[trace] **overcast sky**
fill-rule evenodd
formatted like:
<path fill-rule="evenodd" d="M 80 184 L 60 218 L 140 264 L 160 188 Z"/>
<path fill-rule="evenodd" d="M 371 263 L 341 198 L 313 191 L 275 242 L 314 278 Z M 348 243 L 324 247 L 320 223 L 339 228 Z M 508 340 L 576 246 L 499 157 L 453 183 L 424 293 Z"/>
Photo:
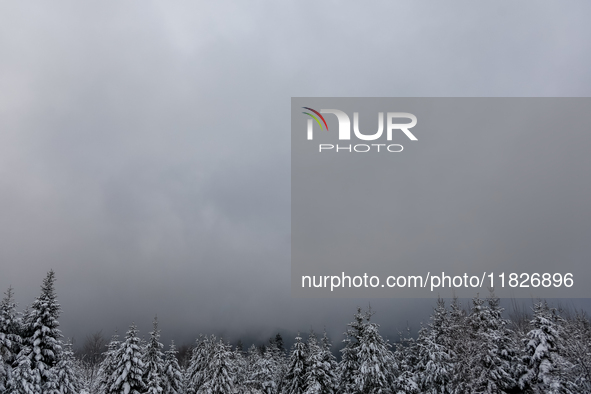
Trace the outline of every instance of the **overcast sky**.
<path fill-rule="evenodd" d="M 290 295 L 290 97 L 295 96 L 589 96 L 591 91 L 591 28 L 588 22 L 591 6 L 588 2 L 488 1 L 430 1 L 362 2 L 310 1 L 199 1 L 3 2 L 0 6 L 0 290 L 12 285 L 22 308 L 32 302 L 48 269 L 56 270 L 58 296 L 64 310 L 60 322 L 65 335 L 80 338 L 101 328 L 109 336 L 116 327 L 123 332 L 135 320 L 145 334 L 155 313 L 159 316 L 164 337 L 191 342 L 199 332 L 225 332 L 228 337 L 270 335 L 277 329 L 292 330 L 327 327 L 333 335 L 341 334 L 358 304 L 365 305 L 369 300 L 293 300 Z M 428 301 L 372 300 L 378 322 L 401 329 L 408 320 L 426 319 L 432 304 Z"/>

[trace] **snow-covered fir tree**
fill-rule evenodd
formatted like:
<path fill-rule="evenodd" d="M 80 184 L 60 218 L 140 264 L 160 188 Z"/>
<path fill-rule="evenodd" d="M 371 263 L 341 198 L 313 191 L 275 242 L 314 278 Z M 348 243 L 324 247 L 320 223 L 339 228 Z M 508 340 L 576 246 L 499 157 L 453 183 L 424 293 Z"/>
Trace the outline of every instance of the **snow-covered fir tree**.
<path fill-rule="evenodd" d="M 452 360 L 454 355 L 446 340 L 450 327 L 450 320 L 444 305 L 444 301 L 439 299 L 431 317 L 431 322 L 428 328 L 421 328 L 416 344 L 417 353 L 416 376 L 415 378 L 418 384 L 421 393 L 431 393 L 436 394 L 454 393 L 453 378 L 453 372 L 454 370 Z"/>
<path fill-rule="evenodd" d="M 198 394 L 222 394 L 234 392 L 234 377 L 235 373 L 233 369 L 233 356 L 231 346 L 221 339 L 213 344 L 212 351 L 204 376 L 204 381 L 197 391 Z"/>
<path fill-rule="evenodd" d="M 47 394 L 55 392 L 57 375 L 53 369 L 58 362 L 62 351 L 61 341 L 62 335 L 58 328 L 59 324 L 58 320 L 61 310 L 60 306 L 57 301 L 55 290 L 55 274 L 52 269 L 43 281 L 41 288 L 41 293 L 39 297 L 35 299 L 24 318 L 24 327 L 25 331 L 23 341 L 30 351 L 28 355 L 30 359 L 32 368 L 37 370 L 41 379 L 41 389 Z"/>
<path fill-rule="evenodd" d="M 342 359 L 339 367 L 340 373 L 340 379 L 339 392 L 344 394 L 355 393 L 390 393 L 393 389 L 396 369 L 394 357 L 390 349 L 391 345 L 379 335 L 379 325 L 370 321 L 373 314 L 370 308 L 367 312 L 363 312 L 358 308 L 353 321 L 349 325 L 344 342 L 346 346 L 342 350 Z"/>
<path fill-rule="evenodd" d="M 41 376 L 38 369 L 32 367 L 30 356 L 31 350 L 24 345 L 17 358 L 15 367 L 12 374 L 11 379 L 9 382 L 9 392 L 12 394 L 42 394 L 43 392 L 41 386 Z"/>
<path fill-rule="evenodd" d="M 259 383 L 252 378 L 255 373 L 255 367 L 259 358 L 262 357 L 258 348 L 253 344 L 249 347 L 246 358 L 244 376 L 243 385 L 239 386 L 239 392 L 246 393 L 254 393 L 259 392 Z"/>
<path fill-rule="evenodd" d="M 396 378 L 395 386 L 398 393 L 414 394 L 419 393 L 419 389 L 415 375 L 415 368 L 417 364 L 417 345 L 410 333 L 410 327 L 407 326 L 405 334 L 400 333 L 400 340 L 398 344 L 396 344 L 396 350 L 394 354 L 395 359 L 398 366 L 399 372 Z"/>
<path fill-rule="evenodd" d="M 379 334 L 379 325 L 370 321 L 373 314 L 370 308 L 365 317 L 366 321 L 364 325 L 358 349 L 357 360 L 359 366 L 359 370 L 356 379 L 356 384 L 359 392 L 370 394 L 383 394 L 391 392 L 393 385 L 395 370 L 395 365 L 393 355 L 390 349 L 391 345 Z"/>
<path fill-rule="evenodd" d="M 0 392 L 4 392 L 7 390 L 8 384 L 12 371 L 12 362 L 14 361 L 9 362 L 5 359 L 11 358 L 10 359 L 14 358 L 14 357 L 10 351 L 10 346 L 5 343 L 5 337 L 0 332 Z"/>
<path fill-rule="evenodd" d="M 554 308 L 550 308 L 546 302 L 539 301 L 533 305 L 534 316 L 530 323 L 532 327 L 524 340 L 525 346 L 525 355 L 523 362 L 527 371 L 519 378 L 519 383 L 522 388 L 530 388 L 535 393 L 567 393 L 573 392 L 578 392 L 572 383 L 567 382 L 565 378 L 568 374 L 564 371 L 573 367 L 559 353 L 562 319 Z"/>
<path fill-rule="evenodd" d="M 113 358 L 113 362 L 114 366 L 107 390 L 104 394 L 143 394 L 147 388 L 143 380 L 144 370 L 143 356 L 137 329 L 133 323 L 127 332 L 125 340 L 118 349 Z"/>
<path fill-rule="evenodd" d="M 306 346 L 298 332 L 295 340 L 288 363 L 287 373 L 286 373 L 284 382 L 282 388 L 282 394 L 301 394 L 305 393 L 306 387 L 306 375 L 307 371 L 306 358 L 307 353 Z"/>
<path fill-rule="evenodd" d="M 591 393 L 591 324 L 584 314 L 580 311 L 575 313 L 574 317 L 566 322 L 563 332 L 562 340 L 564 344 L 562 348 L 564 356 L 570 363 L 573 367 L 568 374 L 567 380 L 573 383 L 581 392 Z"/>
<path fill-rule="evenodd" d="M 306 368 L 305 380 L 306 394 L 318 394 L 322 392 L 321 382 L 324 381 L 324 371 L 323 356 L 321 348 L 318 343 L 315 333 L 311 329 L 306 345 L 306 358 L 305 362 Z"/>
<path fill-rule="evenodd" d="M 327 350 L 325 346 L 331 346 L 325 334 L 326 343 L 318 343 L 316 336 L 312 330 L 308 336 L 307 347 L 307 352 L 306 363 L 307 369 L 305 379 L 306 394 L 331 394 L 335 392 L 336 378 L 334 370 L 335 365 L 333 361 L 327 354 Z"/>
<path fill-rule="evenodd" d="M 184 389 L 183 384 L 184 383 L 183 374 L 178 362 L 177 355 L 178 353 L 173 340 L 169 348 L 165 353 L 164 374 L 164 389 L 163 394 L 182 394 Z"/>
<path fill-rule="evenodd" d="M 143 353 L 144 355 L 144 371 L 143 380 L 147 387 L 146 394 L 162 394 L 164 383 L 164 363 L 163 344 L 159 342 L 160 335 L 160 331 L 158 328 L 158 321 L 156 316 L 153 322 L 153 329 L 150 334 L 150 338 Z"/>
<path fill-rule="evenodd" d="M 109 391 L 110 386 L 114 383 L 113 376 L 116 367 L 115 360 L 116 355 L 121 345 L 118 334 L 116 332 L 111 339 L 104 354 L 104 358 L 99 367 L 98 375 L 93 387 L 90 388 L 93 393 L 105 394 L 110 392 Z"/>
<path fill-rule="evenodd" d="M 275 393 L 277 388 L 276 378 L 277 370 L 277 365 L 274 358 L 273 351 L 267 347 L 264 352 L 257 357 L 252 369 L 249 385 L 259 392 L 267 394 Z"/>
<path fill-rule="evenodd" d="M 244 354 L 243 343 L 239 340 L 233 352 L 233 359 L 235 375 L 235 387 L 238 394 L 247 393 L 248 391 L 247 385 L 248 371 L 248 361 Z"/>
<path fill-rule="evenodd" d="M 22 340 L 20 336 L 20 325 L 21 323 L 16 311 L 17 304 L 14 300 L 12 287 L 9 287 L 3 299 L 0 303 L 0 392 L 7 392 L 8 388 L 8 382 L 10 379 L 13 365 L 15 364 Z"/>
<path fill-rule="evenodd" d="M 504 393 L 514 390 L 517 384 L 514 374 L 518 367 L 515 350 L 517 346 L 514 340 L 514 334 L 506 327 L 507 323 L 502 317 L 503 310 L 500 306 L 499 299 L 491 292 L 486 304 L 478 296 L 474 298 L 471 312 L 467 320 L 470 331 L 471 352 L 473 356 L 467 363 L 471 373 L 468 379 L 470 382 L 469 386 L 471 391 L 481 393 Z"/>
<path fill-rule="evenodd" d="M 197 382 L 196 382 L 199 378 L 199 370 L 203 362 L 199 360 L 202 356 L 204 343 L 203 344 L 204 339 L 201 334 L 196 340 L 194 345 L 191 351 L 191 357 L 184 374 L 184 386 L 188 394 L 195 394 L 197 387 Z"/>
<path fill-rule="evenodd" d="M 353 322 L 348 324 L 349 327 L 345 333 L 345 337 L 343 340 L 344 346 L 340 351 L 342 355 L 338 373 L 339 379 L 339 386 L 338 391 L 342 394 L 352 394 L 357 392 L 358 384 L 357 379 L 359 368 L 358 354 L 360 341 L 363 334 L 364 321 L 365 317 L 360 308 L 357 308 L 357 312 L 355 313 Z"/>
<path fill-rule="evenodd" d="M 274 341 L 279 352 L 284 355 L 286 350 L 284 346 L 284 342 L 282 337 L 280 333 L 277 333 L 274 339 Z"/>
<path fill-rule="evenodd" d="M 282 337 L 278 333 L 276 336 L 269 339 L 269 344 L 265 350 L 265 354 L 269 357 L 271 364 L 272 373 L 274 381 L 275 391 L 280 391 L 285 375 L 287 371 L 286 356 L 284 350 Z"/>
<path fill-rule="evenodd" d="M 67 342 L 63 347 L 60 360 L 59 361 L 55 368 L 55 372 L 57 376 L 57 382 L 58 392 L 61 394 L 79 394 L 82 389 L 80 371 L 73 353 L 71 342 Z"/>
<path fill-rule="evenodd" d="M 452 354 L 453 371 L 452 372 L 453 377 L 452 386 L 457 391 L 462 391 L 467 379 L 469 379 L 470 371 L 466 361 L 472 357 L 472 342 L 467 339 L 467 334 L 469 330 L 467 323 L 466 313 L 457 297 L 454 297 L 451 302 L 448 315 L 449 319 L 449 328 L 446 335 L 440 337 L 439 339 Z"/>
<path fill-rule="evenodd" d="M 325 329 L 323 335 L 321 342 L 322 358 L 324 364 L 325 376 L 325 381 L 321 386 L 325 388 L 326 392 L 336 392 L 338 385 L 338 363 L 335 356 L 332 352 L 332 344 Z"/>
<path fill-rule="evenodd" d="M 209 337 L 205 336 L 200 336 L 197 340 L 192 352 L 192 357 L 186 372 L 186 376 L 187 394 L 196 394 L 200 388 L 206 381 L 208 368 L 208 367 L 215 345 L 217 339 L 213 336 Z"/>

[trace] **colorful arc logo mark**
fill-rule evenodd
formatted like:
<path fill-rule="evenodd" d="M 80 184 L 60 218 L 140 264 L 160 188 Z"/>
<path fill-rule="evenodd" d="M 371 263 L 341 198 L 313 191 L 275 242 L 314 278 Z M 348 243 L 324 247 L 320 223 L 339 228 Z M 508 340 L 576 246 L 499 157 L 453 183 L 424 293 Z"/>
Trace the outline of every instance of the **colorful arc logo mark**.
<path fill-rule="evenodd" d="M 307 107 L 301 107 L 303 108 L 313 112 L 313 113 L 317 115 L 321 118 L 326 128 L 328 132 L 328 127 L 326 122 L 323 116 L 317 111 L 311 108 Z M 318 123 L 321 128 L 322 129 L 323 129 L 322 125 L 317 117 L 310 113 L 306 112 L 301 112 L 313 118 Z"/>

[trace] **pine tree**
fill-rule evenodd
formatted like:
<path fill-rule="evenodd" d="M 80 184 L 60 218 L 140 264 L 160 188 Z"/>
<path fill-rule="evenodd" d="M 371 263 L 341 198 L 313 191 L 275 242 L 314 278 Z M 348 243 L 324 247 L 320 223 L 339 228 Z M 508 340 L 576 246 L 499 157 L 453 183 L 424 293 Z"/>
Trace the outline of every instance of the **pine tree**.
<path fill-rule="evenodd" d="M 258 348 L 252 343 L 248 350 L 246 359 L 244 377 L 244 389 L 240 392 L 249 393 L 258 391 L 259 382 L 253 378 L 255 375 L 256 369 L 258 369 L 257 363 L 260 357 L 262 357 Z"/>
<path fill-rule="evenodd" d="M 356 377 L 356 381 L 359 392 L 370 394 L 376 394 L 389 393 L 393 385 L 394 377 L 394 362 L 393 355 L 389 349 L 391 346 L 379 333 L 379 325 L 370 321 L 372 314 L 371 309 L 366 315 L 367 324 L 364 324 L 357 357 L 359 366 L 359 371 Z"/>
<path fill-rule="evenodd" d="M 334 393 L 336 382 L 336 377 L 333 369 L 336 363 L 333 355 L 332 359 L 327 353 L 329 353 L 330 343 L 326 335 L 326 331 L 324 339 L 326 343 L 318 344 L 314 331 L 311 331 L 307 343 L 307 354 L 306 363 L 307 369 L 305 379 L 306 394 L 330 394 Z"/>
<path fill-rule="evenodd" d="M 60 358 L 62 349 L 61 344 L 61 334 L 58 320 L 61 310 L 60 306 L 57 302 L 55 291 L 55 274 L 52 269 L 47 275 L 42 284 L 40 296 L 34 301 L 25 317 L 25 321 L 26 337 L 22 339 L 30 351 L 29 355 L 32 368 L 37 369 L 41 380 L 41 389 L 47 394 L 55 392 L 57 376 L 53 370 Z"/>
<path fill-rule="evenodd" d="M 439 338 L 448 350 L 449 350 L 453 366 L 452 375 L 453 376 L 451 386 L 456 392 L 467 391 L 466 384 L 470 377 L 470 370 L 467 362 L 472 356 L 472 350 L 471 342 L 467 340 L 466 336 L 469 331 L 469 327 L 467 323 L 466 313 L 456 296 L 454 297 L 450 305 L 449 315 L 449 328 L 447 336 Z"/>
<path fill-rule="evenodd" d="M 450 321 L 443 300 L 439 299 L 432 315 L 429 329 L 425 328 L 421 328 L 416 344 L 417 350 L 416 378 L 421 393 L 454 393 L 453 376 L 453 365 L 452 360 L 454 355 L 449 347 L 448 342 L 450 331 Z M 460 390 L 460 392 L 469 392 L 465 391 Z"/>
<path fill-rule="evenodd" d="M 269 394 L 274 393 L 277 387 L 276 382 L 276 372 L 277 368 L 272 351 L 269 351 L 269 347 L 266 347 L 266 351 L 257 358 L 252 368 L 252 373 L 249 386 L 262 393 Z"/>
<path fill-rule="evenodd" d="M 8 382 L 10 379 L 12 368 L 11 364 L 4 359 L 13 358 L 12 353 L 9 353 L 10 349 L 10 343 L 6 344 L 5 341 L 5 336 L 0 332 L 0 392 L 5 392 L 8 386 Z"/>
<path fill-rule="evenodd" d="M 337 374 L 338 368 L 338 364 L 336 358 L 333 354 L 331 350 L 332 348 L 332 344 L 325 330 L 324 329 L 323 337 L 321 341 L 322 359 L 324 364 L 326 380 L 323 386 L 327 392 L 336 392 L 338 385 L 338 378 Z"/>
<path fill-rule="evenodd" d="M 188 394 L 195 394 L 198 388 L 196 382 L 199 373 L 198 369 L 201 363 L 197 361 L 200 357 L 201 347 L 204 346 L 203 341 L 203 337 L 201 334 L 196 341 L 194 346 L 191 352 L 191 358 L 187 367 L 185 371 L 185 375 L 184 379 L 185 383 L 185 387 Z"/>
<path fill-rule="evenodd" d="M 486 392 L 487 378 L 486 374 L 488 367 L 491 363 L 489 348 L 491 345 L 488 341 L 488 329 L 489 323 L 487 320 L 490 316 L 482 298 L 478 295 L 472 299 L 472 305 L 470 313 L 466 318 L 467 328 L 465 341 L 468 349 L 466 353 L 467 356 L 464 360 L 465 369 L 463 390 L 474 392 Z"/>
<path fill-rule="evenodd" d="M 239 339 L 235 347 L 235 352 L 238 354 L 244 355 L 244 346 L 242 340 Z"/>
<path fill-rule="evenodd" d="M 418 362 L 417 354 L 418 352 L 416 343 L 410 333 L 410 329 L 407 325 L 406 333 L 404 337 L 400 332 L 400 341 L 396 346 L 396 350 L 394 356 L 399 369 L 399 374 L 396 379 L 396 383 L 397 393 L 413 394 L 420 393 L 415 374 L 415 368 Z"/>
<path fill-rule="evenodd" d="M 233 378 L 234 374 L 232 361 L 233 357 L 230 345 L 227 344 L 221 339 L 215 343 L 212 349 L 213 351 L 205 375 L 205 380 L 202 386 L 199 388 L 198 393 L 209 394 L 217 394 L 234 393 L 234 382 Z"/>
<path fill-rule="evenodd" d="M 42 394 L 41 385 L 41 376 L 38 369 L 32 368 L 30 356 L 31 350 L 25 346 L 24 346 L 18 356 L 10 384 L 10 394 Z"/>
<path fill-rule="evenodd" d="M 349 328 L 345 334 L 345 347 L 341 350 L 342 358 L 339 366 L 340 378 L 339 392 L 344 394 L 355 393 L 389 393 L 394 385 L 395 369 L 393 353 L 388 349 L 392 346 L 379 335 L 379 325 L 369 322 L 373 313 L 370 308 L 365 314 L 359 307 L 353 321 L 349 324 Z"/>
<path fill-rule="evenodd" d="M 247 387 L 247 379 L 248 361 L 244 356 L 243 345 L 241 340 L 239 340 L 233 352 L 233 361 L 235 373 L 235 387 L 238 393 L 244 393 L 248 392 Z"/>
<path fill-rule="evenodd" d="M 464 346 L 462 378 L 463 381 L 459 387 L 462 391 L 476 392 L 480 389 L 483 383 L 484 375 L 482 358 L 488 359 L 488 351 L 482 348 L 488 345 L 483 342 L 485 340 L 484 335 L 487 326 L 484 300 L 477 295 L 472 300 L 470 312 L 465 318 L 466 328 L 464 342 Z"/>
<path fill-rule="evenodd" d="M 12 367 L 20 350 L 22 340 L 20 336 L 20 321 L 16 312 L 17 305 L 13 298 L 13 291 L 11 286 L 5 293 L 5 297 L 0 303 L 0 393 L 8 389 L 8 385 L 11 375 Z"/>
<path fill-rule="evenodd" d="M 563 352 L 565 357 L 573 367 L 569 373 L 568 380 L 578 387 L 579 392 L 591 393 L 591 324 L 584 313 L 578 311 L 575 316 L 568 321 L 564 329 L 563 338 L 564 345 Z"/>
<path fill-rule="evenodd" d="M 164 375 L 165 379 L 164 390 L 164 394 L 183 394 L 183 374 L 177 360 L 177 351 L 173 341 L 172 340 L 169 350 L 167 350 L 165 354 Z"/>
<path fill-rule="evenodd" d="M 559 343 L 561 336 L 561 324 L 563 320 L 554 308 L 549 308 L 546 302 L 539 302 L 534 304 L 533 310 L 534 314 L 531 324 L 532 328 L 524 342 L 526 354 L 523 361 L 527 369 L 524 375 L 519 379 L 519 383 L 522 388 L 527 387 L 533 388 L 534 392 L 547 393 L 560 393 L 571 392 L 568 388 L 568 384 L 563 380 L 564 370 L 573 367 L 558 353 Z"/>
<path fill-rule="evenodd" d="M 100 365 L 97 378 L 95 383 L 95 387 L 92 388 L 94 393 L 95 392 L 102 394 L 108 393 L 110 386 L 114 383 L 113 376 L 116 366 L 116 355 L 120 349 L 121 343 L 116 332 L 112 337 L 107 348 L 107 350 L 104 354 L 104 358 Z"/>
<path fill-rule="evenodd" d="M 160 394 L 163 392 L 164 378 L 164 356 L 162 350 L 163 344 L 159 342 L 160 334 L 157 317 L 155 317 L 153 324 L 153 330 L 150 334 L 150 339 L 144 351 L 144 371 L 143 380 L 147 387 L 147 394 Z"/>
<path fill-rule="evenodd" d="M 316 337 L 313 331 L 311 331 L 308 337 L 307 344 L 307 352 L 305 364 L 307 366 L 306 371 L 305 380 L 306 394 L 318 394 L 322 392 L 322 388 L 321 383 L 324 379 L 323 373 L 324 375 L 323 355 L 320 346 L 318 345 Z"/>
<path fill-rule="evenodd" d="M 285 357 L 285 353 L 278 349 L 277 336 L 269 339 L 269 345 L 265 348 L 264 356 L 268 359 L 267 363 L 271 373 L 274 383 L 274 391 L 278 391 L 280 388 L 286 372 Z M 282 339 L 281 340 L 281 346 L 283 346 Z"/>
<path fill-rule="evenodd" d="M 77 364 L 72 351 L 72 346 L 71 342 L 64 345 L 60 360 L 56 366 L 57 384 L 60 394 L 79 394 L 82 388 L 78 365 Z"/>
<path fill-rule="evenodd" d="M 200 336 L 197 340 L 192 352 L 192 355 L 190 363 L 186 373 L 187 390 L 188 394 L 195 394 L 206 381 L 207 377 L 208 366 L 212 355 L 216 340 L 213 335 L 211 338 Z"/>
<path fill-rule="evenodd" d="M 281 354 L 284 354 L 285 352 L 284 342 L 282 336 L 281 337 L 280 333 L 277 333 L 275 337 L 275 343 L 277 347 L 277 348 Z"/>
<path fill-rule="evenodd" d="M 288 367 L 284 383 L 282 389 L 282 394 L 303 394 L 306 389 L 306 375 L 307 371 L 306 360 L 306 355 L 307 351 L 305 346 L 299 333 L 296 337 L 288 364 Z"/>
<path fill-rule="evenodd" d="M 517 383 L 513 376 L 513 372 L 516 367 L 516 358 L 515 351 L 516 345 L 513 340 L 513 333 L 506 327 L 507 323 L 502 317 L 503 310 L 500 306 L 500 300 L 491 292 L 486 305 L 477 296 L 473 301 L 473 307 L 467 323 L 471 328 L 473 356 L 469 364 L 472 373 L 471 382 L 474 391 L 481 393 L 504 393 L 514 389 Z"/>
<path fill-rule="evenodd" d="M 140 338 L 137 336 L 138 332 L 135 324 L 132 324 L 127 333 L 125 340 L 115 354 L 113 358 L 114 370 L 110 382 L 112 382 L 107 389 L 106 394 L 141 394 L 146 390 L 146 386 L 143 380 L 144 368 L 142 350 L 140 344 Z"/>
<path fill-rule="evenodd" d="M 357 308 L 357 312 L 354 316 L 353 322 L 349 323 L 349 327 L 345 333 L 344 345 L 343 349 L 340 350 L 342 355 L 338 373 L 339 379 L 339 393 L 346 394 L 356 393 L 358 386 L 356 379 L 359 369 L 359 362 L 358 358 L 359 346 L 363 333 L 364 319 L 364 315 L 361 310 L 361 308 Z"/>

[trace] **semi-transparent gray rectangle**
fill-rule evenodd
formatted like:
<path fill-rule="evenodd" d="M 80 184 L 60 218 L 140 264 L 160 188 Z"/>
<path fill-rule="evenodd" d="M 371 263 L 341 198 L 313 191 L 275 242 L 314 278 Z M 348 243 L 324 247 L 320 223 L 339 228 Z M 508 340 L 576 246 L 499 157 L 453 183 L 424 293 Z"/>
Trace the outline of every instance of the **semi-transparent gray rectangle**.
<path fill-rule="evenodd" d="M 478 293 L 487 293 L 492 281 L 496 295 L 503 297 L 591 297 L 591 158 L 591 101 L 587 98 L 292 98 L 292 295 L 299 297 L 428 297 L 447 296 L 471 297 Z"/>

